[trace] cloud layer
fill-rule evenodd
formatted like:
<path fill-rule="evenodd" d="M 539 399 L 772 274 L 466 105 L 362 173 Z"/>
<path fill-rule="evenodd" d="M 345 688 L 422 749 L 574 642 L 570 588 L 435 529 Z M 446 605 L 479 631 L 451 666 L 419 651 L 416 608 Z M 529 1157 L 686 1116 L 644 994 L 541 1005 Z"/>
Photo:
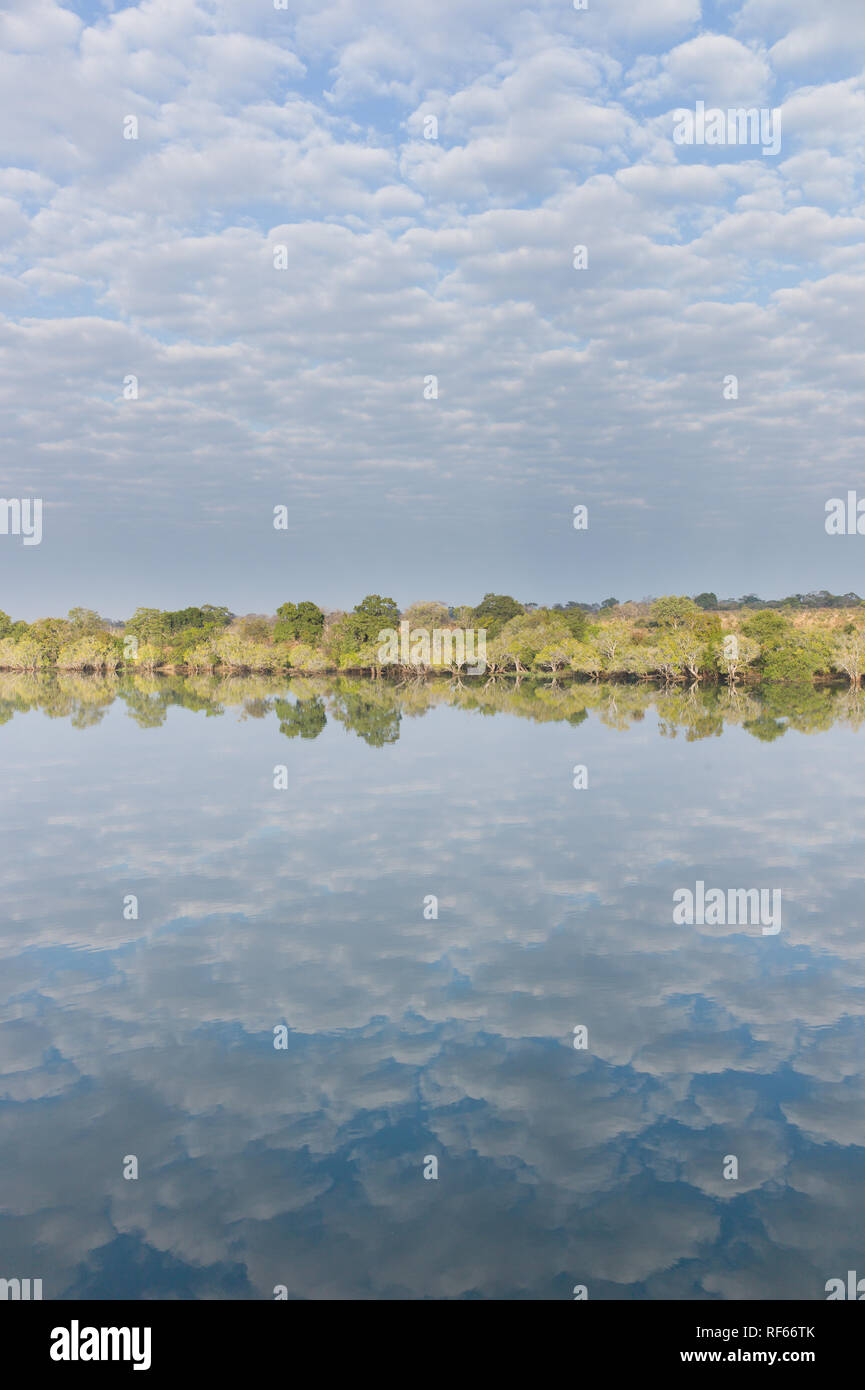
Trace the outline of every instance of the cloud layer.
<path fill-rule="evenodd" d="M 375 589 L 407 601 L 450 585 L 449 600 L 475 600 L 492 587 L 535 601 L 711 588 L 724 593 L 860 589 L 857 541 L 825 536 L 823 504 L 861 477 L 865 206 L 861 192 L 865 16 L 855 0 L 820 7 L 752 0 L 721 15 L 690 0 L 636 7 L 624 1 L 580 12 L 559 4 L 453 0 L 428 13 L 390 0 L 274 7 L 158 0 L 118 9 L 13 0 L 0 19 L 0 398 L 5 494 L 45 498 L 45 541 L 36 549 L 2 537 L 3 606 L 29 617 L 79 601 L 123 617 L 138 603 L 225 602 L 237 610 L 270 609 L 289 595 L 344 605 Z M 673 114 L 697 103 L 781 109 L 783 146 L 774 159 L 753 146 L 676 146 Z M 590 505 L 590 529 L 576 536 L 569 522 L 575 501 Z M 289 532 L 272 531 L 274 505 L 289 506 Z M 722 397 L 729 373 L 740 381 L 737 401 Z M 574 270 L 574 246 L 588 247 L 588 268 Z M 127 377 L 138 378 L 138 399 L 123 398 Z M 428 376 L 438 377 L 438 398 L 423 398 Z"/>

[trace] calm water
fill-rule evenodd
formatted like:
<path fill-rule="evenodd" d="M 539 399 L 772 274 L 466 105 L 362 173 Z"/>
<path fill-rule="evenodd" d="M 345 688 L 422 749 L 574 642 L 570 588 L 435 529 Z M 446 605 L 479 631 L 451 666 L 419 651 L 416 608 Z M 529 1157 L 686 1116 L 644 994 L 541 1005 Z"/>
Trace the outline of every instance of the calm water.
<path fill-rule="evenodd" d="M 0 676 L 4 800 L 0 1004 L 0 1277 L 42 1277 L 45 1298 L 271 1298 L 278 1284 L 294 1299 L 569 1299 L 578 1283 L 595 1299 L 825 1298 L 825 1280 L 865 1269 L 865 950 L 861 829 L 865 708 L 849 695 L 818 691 L 756 700 L 578 687 L 377 687 L 369 682 L 45 679 Z M 780 888 L 783 926 L 774 937 L 755 927 L 673 925 L 673 892 L 701 878 L 708 886 Z M 587 766 L 589 788 L 573 789 L 574 764 Z M 739 1179 L 724 1179 L 725 1156 L 738 1157 Z M 123 1179 L 127 1155 L 138 1157 L 139 1179 Z M 574 1026 L 588 1028 L 588 1048 L 574 1049 Z M 139 918 L 124 920 L 124 899 L 135 894 Z M 423 915 L 426 895 L 438 896 L 438 919 Z M 423 1178 L 426 1156 L 438 1158 L 438 1179 Z M 274 789 L 275 766 L 287 768 L 287 789 Z M 288 1047 L 274 1049 L 277 1026 L 287 1026 Z"/>

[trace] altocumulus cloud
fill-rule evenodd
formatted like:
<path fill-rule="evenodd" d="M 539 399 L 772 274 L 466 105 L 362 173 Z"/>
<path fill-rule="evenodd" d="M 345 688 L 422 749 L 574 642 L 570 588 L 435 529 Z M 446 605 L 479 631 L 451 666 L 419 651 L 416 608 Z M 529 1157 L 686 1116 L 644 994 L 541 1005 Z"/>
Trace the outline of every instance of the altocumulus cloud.
<path fill-rule="evenodd" d="M 391 0 L 274 6 L 163 0 L 116 8 L 92 1 L 10 0 L 0 18 L 0 395 L 7 495 L 45 499 L 44 544 L 0 548 L 0 577 L 17 615 L 31 617 L 77 600 L 122 617 L 137 603 L 225 602 L 236 609 L 271 609 L 291 591 L 341 606 L 374 589 L 408 600 L 442 591 L 445 546 L 451 601 L 475 601 L 489 587 L 538 601 L 714 588 L 723 593 L 857 587 L 856 554 L 824 535 L 823 501 L 854 484 L 862 430 L 860 335 L 865 293 L 861 133 L 865 104 L 865 11 L 851 0 L 821 6 L 753 0 L 724 9 L 678 0 L 637 7 L 620 0 L 580 12 L 563 4 L 449 0 L 429 12 Z M 781 109 L 782 151 L 770 160 L 756 147 L 676 146 L 672 115 L 698 102 Z M 590 506 L 591 526 L 577 537 L 569 523 L 574 502 Z M 289 532 L 272 531 L 275 504 L 288 505 Z M 722 399 L 726 375 L 738 376 L 739 400 Z M 139 378 L 139 399 L 123 399 L 127 374 Z M 428 374 L 439 377 L 438 400 L 423 399 Z M 576 244 L 588 247 L 588 268 L 573 269 Z M 285 246 L 287 270 L 274 270 L 274 246 Z M 122 138 L 126 117 L 136 117 L 138 139 Z"/>

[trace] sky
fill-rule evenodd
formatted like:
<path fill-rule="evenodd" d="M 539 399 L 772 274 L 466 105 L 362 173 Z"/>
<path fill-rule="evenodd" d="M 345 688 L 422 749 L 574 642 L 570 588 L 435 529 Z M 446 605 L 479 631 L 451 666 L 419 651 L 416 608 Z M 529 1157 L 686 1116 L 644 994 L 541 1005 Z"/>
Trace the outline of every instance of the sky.
<path fill-rule="evenodd" d="M 174 608 L 204 602 L 269 614 L 286 599 L 347 608 L 367 593 L 474 604 L 490 589 L 537 603 L 699 592 L 776 597 L 817 588 L 865 593 L 865 536 L 826 534 L 826 501 L 865 487 L 862 464 L 865 349 L 865 9 L 860 0 L 652 0 L 592 0 L 580 11 L 568 0 L 441 0 L 433 7 L 388 0 L 152 0 L 124 6 L 90 0 L 5 0 L 0 22 L 0 494 L 44 503 L 41 543 L 0 533 L 0 609 L 28 619 L 82 605 L 121 619 L 139 605 Z M 677 121 L 698 105 L 779 111 L 780 145 L 678 143 Z M 588 528 L 573 528 L 576 505 L 588 507 Z"/>

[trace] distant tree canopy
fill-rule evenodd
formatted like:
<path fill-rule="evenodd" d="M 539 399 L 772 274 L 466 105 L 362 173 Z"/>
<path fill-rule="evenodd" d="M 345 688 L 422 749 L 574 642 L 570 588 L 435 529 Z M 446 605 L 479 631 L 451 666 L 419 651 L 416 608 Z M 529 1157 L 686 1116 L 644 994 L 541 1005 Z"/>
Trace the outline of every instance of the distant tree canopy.
<path fill-rule="evenodd" d="M 276 641 L 301 641 L 314 646 L 319 642 L 325 625 L 325 613 L 312 601 L 303 601 L 297 604 L 287 602 L 277 608 L 277 620 L 273 634 Z"/>
<path fill-rule="evenodd" d="M 753 594 L 748 594 L 739 599 L 729 598 L 717 600 L 719 609 L 733 611 L 745 607 L 761 609 L 789 609 L 794 610 L 823 609 L 859 607 L 864 602 L 853 590 L 842 595 L 835 595 L 825 590 L 790 595 L 778 600 L 761 599 Z"/>
<path fill-rule="evenodd" d="M 126 624 L 126 631 L 144 641 L 156 641 L 187 629 L 221 628 L 229 624 L 233 616 L 228 608 L 209 605 L 199 607 L 189 607 L 182 610 L 170 611 L 139 607 Z"/>
<path fill-rule="evenodd" d="M 472 617 L 477 627 L 485 629 L 488 637 L 495 637 L 509 620 L 525 612 L 524 607 L 511 596 L 487 593 L 482 600 L 472 611 Z"/>

